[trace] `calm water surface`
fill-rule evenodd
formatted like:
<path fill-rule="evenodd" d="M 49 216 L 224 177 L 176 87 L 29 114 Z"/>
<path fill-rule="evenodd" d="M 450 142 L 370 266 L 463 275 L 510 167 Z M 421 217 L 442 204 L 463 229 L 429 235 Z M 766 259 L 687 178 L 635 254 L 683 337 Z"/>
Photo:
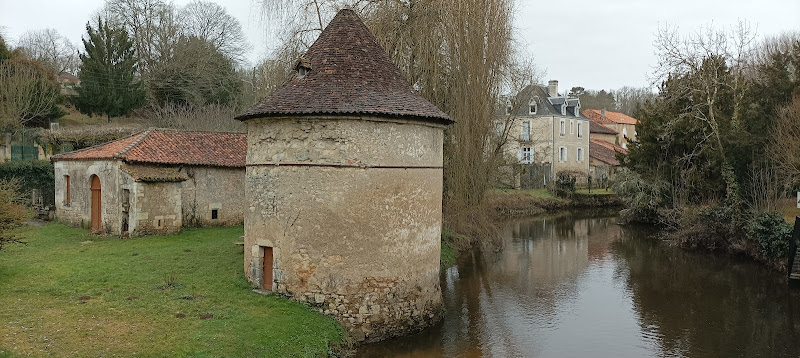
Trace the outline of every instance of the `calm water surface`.
<path fill-rule="evenodd" d="M 497 253 L 474 252 L 462 256 L 458 265 L 441 274 L 445 316 L 440 324 L 417 335 L 362 347 L 355 355 L 361 357 L 745 357 L 800 357 L 800 290 L 787 288 L 783 277 L 752 263 L 720 256 L 686 252 L 668 247 L 650 238 L 648 230 L 619 226 L 615 217 L 576 214 L 565 216 L 521 220 L 505 223 L 503 235 L 504 249 Z"/>

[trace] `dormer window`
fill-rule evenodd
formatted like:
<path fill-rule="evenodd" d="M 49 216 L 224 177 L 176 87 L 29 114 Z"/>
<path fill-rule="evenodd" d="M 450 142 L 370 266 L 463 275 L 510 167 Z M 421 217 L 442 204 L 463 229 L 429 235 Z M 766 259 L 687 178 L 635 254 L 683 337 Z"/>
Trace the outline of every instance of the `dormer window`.
<path fill-rule="evenodd" d="M 574 112 L 575 117 L 579 117 L 580 115 L 580 105 L 576 105 L 574 109 L 575 114 Z"/>
<path fill-rule="evenodd" d="M 299 57 L 297 62 L 295 66 L 295 70 L 297 71 L 297 78 L 304 78 L 306 77 L 308 73 L 312 68 L 311 61 L 303 57 Z"/>
<path fill-rule="evenodd" d="M 564 103 L 563 105 L 562 103 L 561 109 L 561 113 L 562 115 L 566 115 L 566 103 Z"/>
<path fill-rule="evenodd" d="M 529 104 L 529 114 L 531 114 L 532 115 L 537 113 L 537 104 L 535 101 L 531 101 Z"/>

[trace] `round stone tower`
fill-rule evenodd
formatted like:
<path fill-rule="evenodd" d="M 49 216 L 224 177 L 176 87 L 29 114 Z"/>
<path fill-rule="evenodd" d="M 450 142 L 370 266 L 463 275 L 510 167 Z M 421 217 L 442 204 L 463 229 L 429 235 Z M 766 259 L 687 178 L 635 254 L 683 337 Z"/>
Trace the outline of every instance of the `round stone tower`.
<path fill-rule="evenodd" d="M 247 279 L 260 289 L 277 292 L 319 308 L 324 313 L 336 317 L 358 341 L 373 341 L 418 330 L 436 321 L 441 307 L 439 275 L 442 188 L 443 130 L 451 121 L 448 116 L 415 92 L 353 10 L 341 10 L 295 66 L 295 72 L 285 85 L 237 118 L 247 123 L 248 133 L 245 226 L 245 271 Z"/>

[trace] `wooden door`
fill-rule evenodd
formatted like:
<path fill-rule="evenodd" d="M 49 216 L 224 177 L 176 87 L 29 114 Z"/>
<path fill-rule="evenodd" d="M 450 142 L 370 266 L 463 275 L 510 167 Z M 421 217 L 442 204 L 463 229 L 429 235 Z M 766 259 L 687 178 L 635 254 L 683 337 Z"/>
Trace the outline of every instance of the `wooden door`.
<path fill-rule="evenodd" d="M 91 179 L 91 229 L 94 231 L 100 231 L 102 226 L 101 225 L 101 186 L 99 178 L 95 174 Z"/>
<path fill-rule="evenodd" d="M 263 263 L 263 280 L 262 285 L 264 290 L 268 291 L 272 291 L 273 273 L 273 247 L 263 247 L 264 252 Z"/>

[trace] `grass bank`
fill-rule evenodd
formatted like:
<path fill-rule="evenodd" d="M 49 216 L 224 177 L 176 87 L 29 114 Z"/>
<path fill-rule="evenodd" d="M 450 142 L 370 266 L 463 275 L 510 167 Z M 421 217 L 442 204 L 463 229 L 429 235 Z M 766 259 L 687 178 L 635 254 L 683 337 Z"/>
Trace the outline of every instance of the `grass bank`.
<path fill-rule="evenodd" d="M 554 212 L 579 208 L 621 207 L 623 204 L 620 198 L 610 191 L 603 189 L 595 189 L 590 192 L 586 189 L 579 189 L 569 198 L 558 198 L 546 189 L 496 189 L 486 194 L 484 205 L 494 218 L 507 218 L 536 215 L 548 212 Z"/>
<path fill-rule="evenodd" d="M 232 245 L 243 232 L 242 227 L 193 229 L 171 236 L 125 239 L 90 236 L 87 231 L 55 223 L 38 228 L 28 227 L 23 230 L 25 245 L 12 245 L 0 254 L 0 355 L 39 356 L 231 356 L 270 356 L 291 357 L 326 356 L 331 348 L 343 341 L 344 331 L 332 318 L 322 316 L 302 305 L 279 296 L 264 296 L 254 293 L 244 277 L 242 247 Z"/>

